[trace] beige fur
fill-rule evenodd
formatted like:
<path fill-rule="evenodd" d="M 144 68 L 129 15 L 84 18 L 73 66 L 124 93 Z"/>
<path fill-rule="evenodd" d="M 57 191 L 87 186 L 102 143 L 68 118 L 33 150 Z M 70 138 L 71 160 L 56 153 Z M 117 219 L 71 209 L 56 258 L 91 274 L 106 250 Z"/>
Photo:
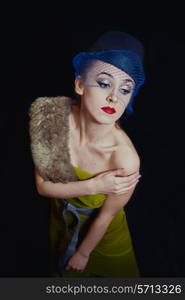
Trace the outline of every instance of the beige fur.
<path fill-rule="evenodd" d="M 41 175 L 45 180 L 49 180 L 53 182 L 61 182 L 65 183 L 71 181 L 77 181 L 78 179 L 71 165 L 70 160 L 70 156 L 68 144 L 69 138 L 69 114 L 71 109 L 72 99 L 67 97 L 40 97 L 35 100 L 31 105 L 29 113 L 30 117 L 30 128 L 31 148 L 33 160 L 36 167 L 39 171 Z"/>

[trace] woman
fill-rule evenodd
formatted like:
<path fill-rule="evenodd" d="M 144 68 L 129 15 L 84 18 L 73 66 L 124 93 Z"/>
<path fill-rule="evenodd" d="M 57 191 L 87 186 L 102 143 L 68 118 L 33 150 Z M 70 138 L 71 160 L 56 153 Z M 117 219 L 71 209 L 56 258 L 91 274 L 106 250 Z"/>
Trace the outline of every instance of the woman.
<path fill-rule="evenodd" d="M 125 111 L 128 113 L 132 111 L 132 102 L 144 80 L 144 73 L 141 60 L 143 52 L 142 46 L 138 40 L 128 34 L 120 32 L 109 32 L 102 35 L 89 52 L 80 53 L 74 57 L 73 62 L 76 74 L 75 83 L 75 92 L 80 98 L 77 103 L 71 103 L 70 99 L 62 97 L 54 98 L 38 98 L 36 102 L 43 114 L 45 124 L 47 118 L 43 111 L 48 113 L 48 107 L 43 106 L 48 101 L 53 104 L 49 108 L 51 119 L 57 114 L 58 104 L 62 105 L 59 109 L 59 121 L 66 113 L 66 105 L 70 106 L 68 115 L 67 142 L 70 165 L 77 178 L 73 177 L 68 180 L 61 182 L 58 169 L 60 159 L 52 163 L 56 166 L 54 171 L 56 180 L 52 180 L 50 164 L 45 178 L 43 169 L 35 158 L 35 141 L 33 137 L 34 107 L 36 103 L 32 104 L 31 121 L 32 150 L 36 168 L 36 184 L 38 192 L 43 196 L 52 198 L 52 204 L 50 234 L 54 266 L 60 276 L 69 277 L 137 277 L 139 273 L 124 210 L 123 208 L 131 197 L 140 177 L 139 173 L 140 161 L 136 150 L 128 136 L 118 125 L 118 121 Z M 47 133 L 52 140 L 56 132 L 47 129 Z M 46 155 L 39 160 L 45 161 Z M 50 149 L 55 149 L 55 143 Z M 42 122 L 37 120 L 37 125 Z M 37 109 L 35 116 L 39 114 Z"/>

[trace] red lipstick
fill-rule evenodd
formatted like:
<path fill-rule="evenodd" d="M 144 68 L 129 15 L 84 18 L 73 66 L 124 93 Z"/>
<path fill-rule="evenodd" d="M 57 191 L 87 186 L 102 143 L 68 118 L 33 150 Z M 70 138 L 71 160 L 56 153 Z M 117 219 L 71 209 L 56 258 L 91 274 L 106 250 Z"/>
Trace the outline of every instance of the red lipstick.
<path fill-rule="evenodd" d="M 113 108 L 111 107 L 101 107 L 101 109 L 105 112 L 109 114 L 113 114 L 117 111 Z"/>

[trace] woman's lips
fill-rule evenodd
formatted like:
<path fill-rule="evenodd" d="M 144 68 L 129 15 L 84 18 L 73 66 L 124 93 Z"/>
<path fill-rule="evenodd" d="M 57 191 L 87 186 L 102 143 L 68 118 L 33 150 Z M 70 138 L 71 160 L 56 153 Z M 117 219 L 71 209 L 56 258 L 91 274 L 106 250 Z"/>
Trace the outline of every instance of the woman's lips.
<path fill-rule="evenodd" d="M 117 111 L 113 108 L 111 107 L 101 107 L 101 109 L 105 112 L 109 114 L 113 114 Z"/>

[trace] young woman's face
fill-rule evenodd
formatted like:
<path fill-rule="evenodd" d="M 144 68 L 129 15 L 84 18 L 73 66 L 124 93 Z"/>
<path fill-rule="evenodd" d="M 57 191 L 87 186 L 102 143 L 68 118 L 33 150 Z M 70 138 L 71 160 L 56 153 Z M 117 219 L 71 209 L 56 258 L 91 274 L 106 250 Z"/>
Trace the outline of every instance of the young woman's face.
<path fill-rule="evenodd" d="M 88 110 L 89 114 L 99 122 L 106 124 L 114 123 L 115 121 L 119 119 L 125 110 L 129 102 L 133 92 L 135 84 L 133 80 L 128 74 L 114 66 L 104 62 L 97 60 L 90 66 L 83 76 L 79 80 L 77 77 L 75 84 L 76 88 L 76 92 L 81 95 L 82 105 L 84 109 Z"/>

